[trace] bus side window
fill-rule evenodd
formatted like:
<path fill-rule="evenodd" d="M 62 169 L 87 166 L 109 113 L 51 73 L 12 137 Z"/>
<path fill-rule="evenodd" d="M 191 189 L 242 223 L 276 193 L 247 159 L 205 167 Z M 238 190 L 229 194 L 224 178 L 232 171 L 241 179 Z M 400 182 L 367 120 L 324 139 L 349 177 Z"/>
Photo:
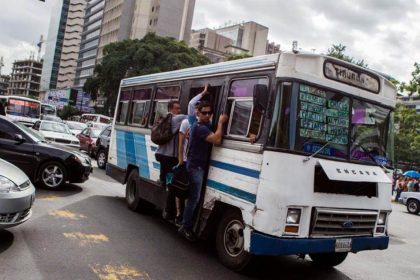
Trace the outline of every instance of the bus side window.
<path fill-rule="evenodd" d="M 118 113 L 116 122 L 120 124 L 125 124 L 126 119 L 128 114 L 129 103 L 131 95 L 131 90 L 129 89 L 124 89 L 126 90 L 121 90 L 120 98 L 118 106 Z"/>
<path fill-rule="evenodd" d="M 152 106 L 153 106 L 150 118 L 149 125 L 151 127 L 157 123 L 160 119 L 166 116 L 168 112 L 167 107 L 168 104 L 170 100 L 179 100 L 180 92 L 180 87 L 178 86 L 167 86 L 163 87 L 158 87 L 157 88 L 154 100 Z"/>
<path fill-rule="evenodd" d="M 262 115 L 261 111 L 254 108 L 253 103 L 253 93 L 255 85 L 266 85 L 268 88 L 269 80 L 265 77 L 260 78 L 255 78 L 235 80 L 231 83 L 229 92 L 226 112 L 229 116 L 229 122 L 226 135 L 231 136 L 248 138 L 252 137 L 255 138 L 259 133 L 262 120 Z"/>
<path fill-rule="evenodd" d="M 147 126 L 149 114 L 148 116 L 150 104 L 152 89 L 148 88 L 149 89 L 135 89 L 133 94 L 131 112 L 130 111 L 129 124 L 131 125 L 143 127 Z"/>

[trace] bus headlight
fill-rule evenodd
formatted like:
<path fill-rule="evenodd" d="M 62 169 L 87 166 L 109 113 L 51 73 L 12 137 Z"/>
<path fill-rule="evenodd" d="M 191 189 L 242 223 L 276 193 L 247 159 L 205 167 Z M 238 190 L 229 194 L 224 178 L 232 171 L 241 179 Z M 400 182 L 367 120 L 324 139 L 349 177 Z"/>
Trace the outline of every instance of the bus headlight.
<path fill-rule="evenodd" d="M 300 220 L 301 213 L 301 209 L 298 209 L 292 208 L 288 210 L 286 218 L 286 224 L 299 224 Z"/>
<path fill-rule="evenodd" d="M 385 225 L 386 223 L 386 219 L 387 213 L 385 212 L 380 212 L 378 218 L 377 225 Z"/>

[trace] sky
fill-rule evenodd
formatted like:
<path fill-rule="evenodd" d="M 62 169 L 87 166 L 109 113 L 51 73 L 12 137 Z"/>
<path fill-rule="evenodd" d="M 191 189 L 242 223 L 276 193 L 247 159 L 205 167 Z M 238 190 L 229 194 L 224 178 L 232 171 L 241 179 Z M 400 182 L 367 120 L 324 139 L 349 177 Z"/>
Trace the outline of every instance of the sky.
<path fill-rule="evenodd" d="M 411 78 L 414 62 L 420 62 L 420 0 L 296 0 L 292 1 L 282 0 L 196 0 L 195 10 L 192 29 L 198 29 L 206 27 L 217 28 L 225 25 L 250 21 L 254 21 L 269 28 L 268 39 L 281 45 L 281 50 L 292 50 L 292 41 L 297 40 L 299 48 L 306 51 L 313 51 L 317 53 L 325 53 L 332 45 L 341 43 L 347 47 L 346 54 L 358 60 L 363 58 L 370 68 L 388 74 L 400 81 L 408 82 Z M 47 38 L 48 28 L 52 6 L 56 0 L 47 0 L 43 2 L 36 0 L 0 0 L 0 56 L 4 57 L 4 65 L 1 74 L 9 74 L 14 60 L 28 58 L 32 52 L 37 56 L 38 52 L 36 46 L 42 33 Z"/>

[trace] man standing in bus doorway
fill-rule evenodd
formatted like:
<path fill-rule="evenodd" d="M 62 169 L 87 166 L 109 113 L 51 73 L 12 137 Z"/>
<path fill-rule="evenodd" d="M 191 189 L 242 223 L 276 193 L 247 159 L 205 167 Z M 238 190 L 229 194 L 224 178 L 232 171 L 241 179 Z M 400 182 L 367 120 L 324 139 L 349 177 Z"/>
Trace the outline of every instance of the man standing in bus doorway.
<path fill-rule="evenodd" d="M 200 199 L 202 187 L 205 171 L 208 167 L 208 160 L 210 149 L 212 144 L 220 145 L 223 134 L 223 128 L 228 119 L 227 115 L 222 114 L 219 118 L 216 132 L 212 133 L 210 120 L 212 115 L 212 109 L 211 104 L 206 101 L 202 101 L 198 107 L 198 121 L 191 127 L 189 149 L 187 159 L 187 171 L 190 179 L 189 196 L 184 210 L 183 217 L 182 226 L 179 231 L 183 236 L 189 240 L 195 239 L 192 232 L 195 212 Z"/>

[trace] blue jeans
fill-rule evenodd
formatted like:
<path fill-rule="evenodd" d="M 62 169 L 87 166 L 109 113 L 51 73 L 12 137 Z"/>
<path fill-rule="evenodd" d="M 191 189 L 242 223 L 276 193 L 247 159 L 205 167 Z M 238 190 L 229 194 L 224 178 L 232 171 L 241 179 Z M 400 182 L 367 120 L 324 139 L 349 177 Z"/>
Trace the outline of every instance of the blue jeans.
<path fill-rule="evenodd" d="M 194 223 L 194 214 L 200 199 L 204 174 L 204 170 L 201 168 L 188 168 L 187 170 L 189 177 L 190 182 L 189 189 L 189 194 L 183 215 L 183 219 L 182 223 L 184 227 L 188 230 L 192 230 Z"/>

